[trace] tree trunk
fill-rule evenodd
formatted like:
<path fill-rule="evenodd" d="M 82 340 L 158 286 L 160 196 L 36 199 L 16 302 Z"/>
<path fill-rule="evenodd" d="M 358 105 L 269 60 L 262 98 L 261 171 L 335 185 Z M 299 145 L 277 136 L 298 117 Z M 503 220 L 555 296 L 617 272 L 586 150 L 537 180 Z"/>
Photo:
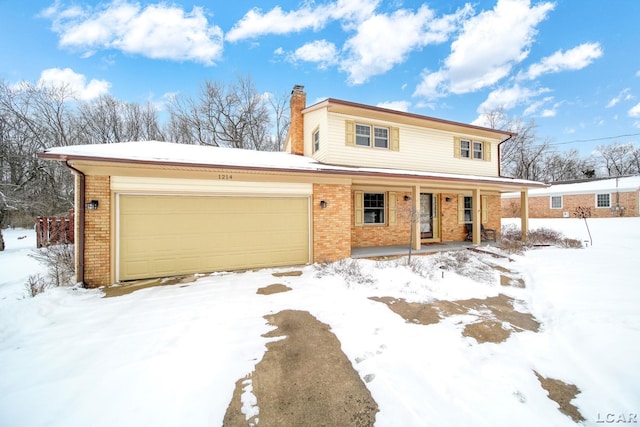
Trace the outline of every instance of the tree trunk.
<path fill-rule="evenodd" d="M 5 247 L 4 237 L 3 236 L 2 229 L 0 226 L 0 251 L 4 251 Z"/>

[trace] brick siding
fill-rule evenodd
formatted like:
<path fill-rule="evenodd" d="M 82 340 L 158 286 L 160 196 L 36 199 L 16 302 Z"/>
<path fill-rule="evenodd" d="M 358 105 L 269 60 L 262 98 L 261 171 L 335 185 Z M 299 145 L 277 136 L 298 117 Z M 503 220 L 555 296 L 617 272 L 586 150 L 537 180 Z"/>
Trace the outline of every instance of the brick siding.
<path fill-rule="evenodd" d="M 313 261 L 317 263 L 326 262 L 334 262 L 351 256 L 350 219 L 353 215 L 351 189 L 349 185 L 322 184 L 313 184 L 312 210 L 313 218 Z M 320 203 L 323 199 L 326 203 L 326 208 L 321 208 Z"/>
<path fill-rule="evenodd" d="M 85 202 L 87 203 L 92 200 L 99 200 L 98 210 L 85 210 L 85 235 L 84 242 L 85 246 L 84 265 L 85 286 L 91 288 L 111 285 L 110 274 L 111 257 L 110 248 L 110 178 L 106 176 L 85 176 Z"/>
<path fill-rule="evenodd" d="M 464 224 L 460 224 L 458 220 L 458 194 L 453 193 L 451 194 L 441 194 L 441 205 L 442 241 L 447 242 L 464 241 L 467 234 L 466 228 Z M 501 199 L 499 195 L 487 195 L 487 222 L 483 224 L 486 229 L 491 229 L 496 230 L 496 238 L 498 238 L 500 233 L 502 213 L 501 208 Z M 449 202 L 445 201 L 447 197 L 451 200 Z"/>
<path fill-rule="evenodd" d="M 355 226 L 355 215 L 351 215 L 350 221 L 351 225 L 351 243 L 353 247 L 368 247 L 398 245 L 409 245 L 410 239 L 411 215 L 412 200 L 404 201 L 404 195 L 411 196 L 412 193 L 396 192 L 397 206 L 395 225 L 368 225 Z M 355 195 L 351 193 L 351 202 L 353 205 Z"/>
<path fill-rule="evenodd" d="M 621 216 L 638 217 L 638 192 L 619 192 L 619 204 L 624 207 L 624 211 L 612 212 L 610 207 L 600 208 L 595 208 L 595 193 L 566 195 L 562 196 L 562 209 L 551 209 L 550 205 L 551 201 L 551 196 L 543 196 L 529 197 L 529 218 L 563 218 L 563 213 L 568 212 L 570 218 L 575 218 L 574 212 L 577 207 L 587 207 L 591 208 L 591 215 L 595 218 L 604 218 Z M 520 198 L 504 198 L 501 203 L 503 217 L 520 217 Z M 611 206 L 616 206 L 616 193 L 610 193 Z"/>

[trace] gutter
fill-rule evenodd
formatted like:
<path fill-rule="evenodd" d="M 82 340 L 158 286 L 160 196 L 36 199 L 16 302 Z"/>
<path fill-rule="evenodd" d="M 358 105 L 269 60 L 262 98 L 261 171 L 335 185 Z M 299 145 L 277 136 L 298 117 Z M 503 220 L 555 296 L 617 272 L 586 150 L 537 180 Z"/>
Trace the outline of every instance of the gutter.
<path fill-rule="evenodd" d="M 79 185 L 78 203 L 79 205 L 77 210 L 76 217 L 78 231 L 75 235 L 75 239 L 77 251 L 78 269 L 76 273 L 76 281 L 82 283 L 83 288 L 85 285 L 84 281 L 85 275 L 84 261 L 85 241 L 84 237 L 85 233 L 85 177 L 84 173 L 74 167 L 66 159 L 65 163 L 67 167 L 73 171 L 74 175 L 78 175 L 80 180 Z"/>
<path fill-rule="evenodd" d="M 409 179 L 427 179 L 437 181 L 452 181 L 461 183 L 474 182 L 512 186 L 522 186 L 522 183 L 496 181 L 478 176 L 461 177 L 445 176 L 432 176 L 412 173 L 402 174 L 387 172 L 377 172 L 357 170 L 353 167 L 334 165 L 337 169 L 329 169 L 315 168 L 311 169 L 236 165 L 164 161 L 114 158 L 79 155 L 74 155 L 72 160 L 81 161 L 104 162 L 119 164 L 153 166 L 162 165 L 166 167 L 216 169 L 281 173 L 315 173 L 338 176 L 349 176 Z M 49 160 L 68 161 L 71 156 L 67 154 L 52 154 L 46 153 L 39 153 L 39 157 Z M 540 183 L 536 185 L 528 184 L 527 187 L 548 187 L 547 184 Z M 497 178 L 513 180 L 514 178 L 498 176 Z M 502 142 L 506 142 L 509 138 Z"/>

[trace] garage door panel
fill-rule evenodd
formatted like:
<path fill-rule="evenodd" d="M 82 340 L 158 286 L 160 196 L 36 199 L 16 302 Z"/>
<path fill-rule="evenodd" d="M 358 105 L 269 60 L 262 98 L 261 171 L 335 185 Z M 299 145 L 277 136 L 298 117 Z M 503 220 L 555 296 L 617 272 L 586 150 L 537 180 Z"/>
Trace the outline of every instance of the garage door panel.
<path fill-rule="evenodd" d="M 228 197 L 119 195 L 119 280 L 126 280 L 203 272 L 299 264 L 309 263 L 309 202 L 307 197 Z"/>

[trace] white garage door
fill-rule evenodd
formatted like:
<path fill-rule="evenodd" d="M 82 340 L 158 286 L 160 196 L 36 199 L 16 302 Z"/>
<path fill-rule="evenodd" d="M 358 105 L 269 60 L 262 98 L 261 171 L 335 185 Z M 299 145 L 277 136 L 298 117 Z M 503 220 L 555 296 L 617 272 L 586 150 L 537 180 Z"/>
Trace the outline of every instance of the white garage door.
<path fill-rule="evenodd" d="M 309 263 L 309 199 L 305 197 L 222 197 L 133 195 L 119 194 L 118 199 L 118 279 L 122 281 L 196 273 L 301 264 Z"/>

